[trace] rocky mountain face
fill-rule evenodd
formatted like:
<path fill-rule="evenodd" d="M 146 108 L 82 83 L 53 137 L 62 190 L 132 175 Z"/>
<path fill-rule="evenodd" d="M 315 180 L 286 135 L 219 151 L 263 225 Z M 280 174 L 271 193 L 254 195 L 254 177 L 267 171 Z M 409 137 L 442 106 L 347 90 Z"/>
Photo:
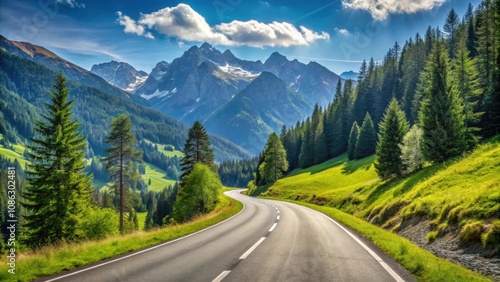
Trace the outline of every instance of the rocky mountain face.
<path fill-rule="evenodd" d="M 269 72 L 264 71 L 245 88 L 232 99 L 220 108 L 206 120 L 204 124 L 208 131 L 217 134 L 230 140 L 250 151 L 257 154 L 261 151 L 266 141 L 269 134 L 273 132 L 279 132 L 282 126 L 293 124 L 306 118 L 312 110 L 311 104 L 303 97 L 286 86 L 285 82 L 273 74 Z"/>
<path fill-rule="evenodd" d="M 180 57 L 176 59 L 169 65 L 163 62 L 155 67 L 150 76 L 143 85 L 136 90 L 135 94 L 147 99 L 152 107 L 166 113 L 171 116 L 189 124 L 197 120 L 203 121 L 221 106 L 233 98 L 238 92 L 242 90 L 263 71 L 271 72 L 285 82 L 287 86 L 303 96 L 312 105 L 317 104 L 325 106 L 333 100 L 335 87 L 340 77 L 319 64 L 312 62 L 306 65 L 296 60 L 289 61 L 286 57 L 276 52 L 272 54 L 264 63 L 260 61 L 248 61 L 237 58 L 230 50 L 221 52 L 206 42 L 199 47 L 193 46 Z M 160 64 L 163 68 L 162 75 L 153 76 L 155 69 L 159 68 Z"/>
<path fill-rule="evenodd" d="M 128 92 L 132 92 L 143 84 L 148 77 L 148 75 L 146 72 L 137 70 L 128 63 L 122 62 L 110 61 L 112 62 L 103 63 L 91 66 L 91 72 L 101 77 L 111 84 L 124 90 Z"/>
<path fill-rule="evenodd" d="M 228 101 L 237 93 L 252 81 L 259 73 L 255 71 L 258 67 L 259 63 L 243 61 L 238 59 L 229 51 L 222 53 L 205 42 L 201 47 L 193 46 L 180 57 L 174 60 L 168 65 L 159 63 L 144 84 L 136 90 L 135 94 L 148 100 L 152 107 L 188 124 L 192 124 L 196 120 L 203 121 L 218 108 Z M 254 71 L 250 71 L 244 68 L 254 69 Z M 163 71 L 154 71 L 161 68 Z"/>
<path fill-rule="evenodd" d="M 43 65 L 56 72 L 62 71 L 64 75 L 69 79 L 79 81 L 79 82 L 96 88 L 107 93 L 130 99 L 131 98 L 140 104 L 144 104 L 145 103 L 144 99 L 135 96 L 131 96 L 125 91 L 110 84 L 99 76 L 76 65 L 62 58 L 50 51 L 40 46 L 38 46 L 25 42 L 11 41 L 0 35 L 0 48 L 20 57 L 30 60 Z"/>

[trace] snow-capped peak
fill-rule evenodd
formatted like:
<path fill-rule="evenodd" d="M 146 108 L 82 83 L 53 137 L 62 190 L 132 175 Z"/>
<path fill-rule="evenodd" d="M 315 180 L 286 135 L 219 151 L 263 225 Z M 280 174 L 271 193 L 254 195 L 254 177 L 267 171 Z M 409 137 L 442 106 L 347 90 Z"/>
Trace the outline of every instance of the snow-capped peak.
<path fill-rule="evenodd" d="M 238 66 L 234 66 L 227 64 L 223 66 L 218 66 L 218 67 L 222 72 L 230 74 L 234 76 L 241 77 L 249 78 L 253 78 L 257 77 L 260 73 L 255 73 L 255 74 L 249 71 L 245 70 Z"/>

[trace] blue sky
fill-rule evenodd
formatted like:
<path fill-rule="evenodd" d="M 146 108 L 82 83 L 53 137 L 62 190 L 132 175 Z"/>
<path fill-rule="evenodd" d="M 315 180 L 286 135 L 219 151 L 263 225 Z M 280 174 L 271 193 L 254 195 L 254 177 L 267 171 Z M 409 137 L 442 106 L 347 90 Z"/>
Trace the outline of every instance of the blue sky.
<path fill-rule="evenodd" d="M 277 51 L 291 59 L 297 59 L 303 62 L 316 61 L 339 74 L 344 71 L 359 69 L 360 61 L 372 57 L 376 60 L 382 60 L 388 49 L 397 41 L 403 46 L 405 40 L 419 32 L 423 34 L 429 25 L 442 27 L 445 18 L 452 6 L 461 17 L 470 1 L 450 0 L 343 0 L 327 1 L 273 0 L 261 1 L 239 0 L 181 1 L 159 0 L 115 0 L 111 1 L 81 0 L 0 1 L 0 34 L 12 40 L 29 42 L 43 46 L 68 60 L 88 69 L 94 64 L 112 60 L 125 61 L 137 68 L 148 72 L 161 60 L 170 62 L 190 47 L 207 41 L 222 51 L 229 49 L 237 56 L 244 59 L 264 61 L 272 52 Z M 481 1 L 472 0 L 475 8 Z"/>

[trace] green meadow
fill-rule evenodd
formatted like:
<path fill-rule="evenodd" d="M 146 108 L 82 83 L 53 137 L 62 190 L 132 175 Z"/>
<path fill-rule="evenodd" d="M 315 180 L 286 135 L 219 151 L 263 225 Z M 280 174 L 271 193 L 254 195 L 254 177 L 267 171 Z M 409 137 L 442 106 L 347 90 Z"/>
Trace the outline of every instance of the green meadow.
<path fill-rule="evenodd" d="M 442 236 L 455 230 L 459 232 L 459 239 L 462 244 L 474 244 L 497 254 L 500 253 L 500 221 L 497 217 L 500 213 L 500 137 L 496 137 L 485 143 L 469 154 L 453 159 L 441 164 L 424 167 L 421 171 L 405 177 L 384 181 L 379 179 L 374 168 L 375 157 L 371 156 L 364 159 L 350 161 L 343 155 L 307 169 L 296 170 L 271 185 L 260 187 L 250 193 L 254 195 L 300 203 L 325 212 L 347 225 L 364 234 L 392 256 L 397 259 L 421 281 L 443 281 L 438 277 L 447 277 L 437 273 L 447 269 L 444 275 L 456 277 L 456 281 L 473 281 L 483 278 L 457 265 L 446 266 L 449 262 L 437 258 L 430 253 L 413 245 L 408 241 L 394 234 L 412 220 L 425 220 L 429 225 L 428 242 L 432 242 Z M 419 257 L 422 265 L 416 265 L 412 256 Z M 438 269 L 433 265 L 444 263 Z"/>

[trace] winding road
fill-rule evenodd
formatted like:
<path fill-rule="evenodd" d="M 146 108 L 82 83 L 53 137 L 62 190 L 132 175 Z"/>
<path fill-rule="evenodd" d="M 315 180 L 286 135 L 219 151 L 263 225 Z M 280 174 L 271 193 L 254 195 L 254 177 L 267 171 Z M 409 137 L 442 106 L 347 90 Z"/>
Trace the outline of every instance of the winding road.
<path fill-rule="evenodd" d="M 242 195 L 237 191 L 228 191 L 227 195 L 242 202 L 246 206 L 240 213 L 216 225 L 193 234 L 137 252 L 42 279 L 39 281 L 190 281 L 202 281 L 350 281 L 415 281 L 408 272 L 366 240 L 343 227 L 325 215 L 305 207 L 285 202 L 256 199 Z"/>

